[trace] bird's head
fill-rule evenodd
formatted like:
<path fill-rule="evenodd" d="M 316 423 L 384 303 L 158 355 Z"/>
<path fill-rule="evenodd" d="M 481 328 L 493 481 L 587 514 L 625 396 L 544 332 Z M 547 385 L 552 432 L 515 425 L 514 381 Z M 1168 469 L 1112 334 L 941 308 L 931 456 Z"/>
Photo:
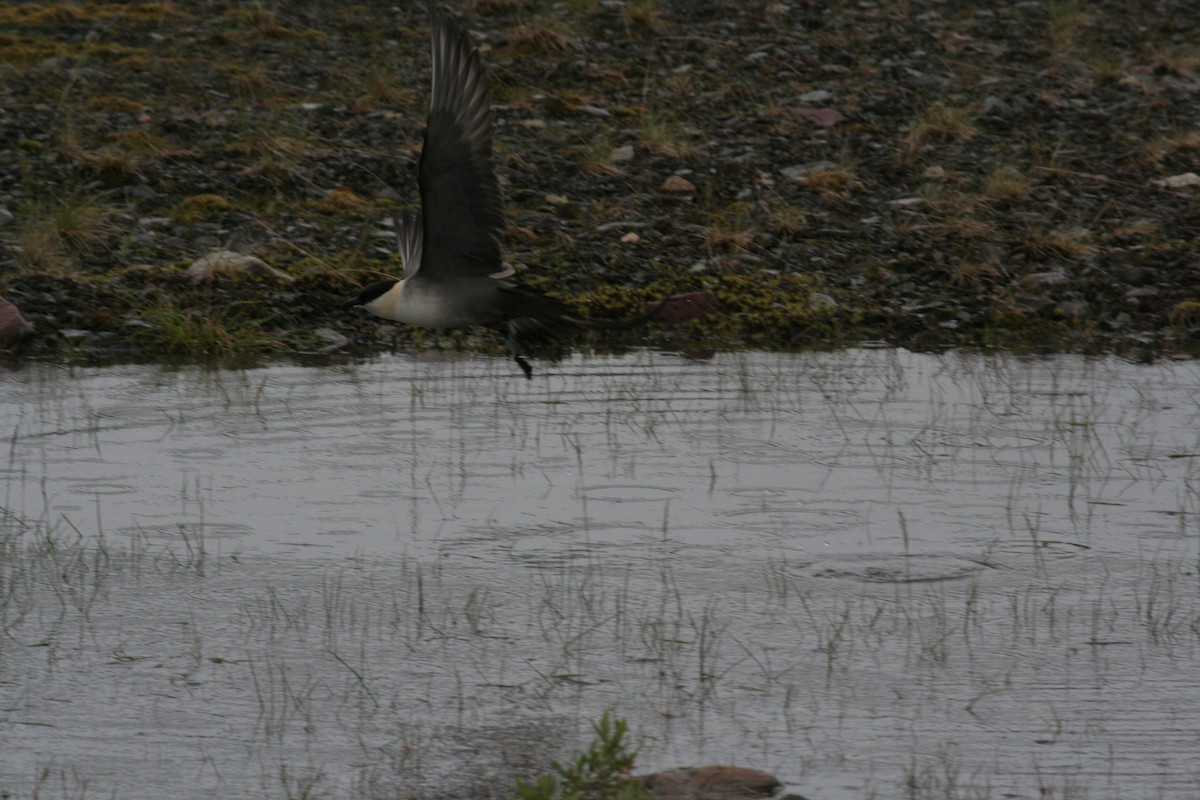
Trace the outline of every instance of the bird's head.
<path fill-rule="evenodd" d="M 399 281 L 395 279 L 388 279 L 374 282 L 362 288 L 355 298 L 343 304 L 343 308 L 349 308 L 357 306 L 364 306 L 369 304 L 393 288 Z"/>

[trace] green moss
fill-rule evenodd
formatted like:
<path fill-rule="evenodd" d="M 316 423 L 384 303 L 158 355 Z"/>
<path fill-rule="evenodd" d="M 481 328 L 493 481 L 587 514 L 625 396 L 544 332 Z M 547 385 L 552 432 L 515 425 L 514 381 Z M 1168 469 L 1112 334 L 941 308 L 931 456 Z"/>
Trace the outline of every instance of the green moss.
<path fill-rule="evenodd" d="M 343 217 L 360 217 L 369 213 L 374 208 L 371 201 L 362 197 L 349 188 L 345 187 L 339 187 L 332 190 L 311 205 L 315 210 L 328 215 Z"/>
<path fill-rule="evenodd" d="M 171 217 L 182 224 L 191 224 L 214 214 L 229 210 L 233 207 L 231 203 L 223 197 L 213 194 L 200 194 L 184 198 L 170 213 Z"/>
<path fill-rule="evenodd" d="M 1173 324 L 1182 325 L 1193 325 L 1200 324 L 1200 301 L 1194 300 L 1185 300 L 1177 303 L 1170 308 L 1167 313 L 1169 319 Z"/>
<path fill-rule="evenodd" d="M 143 103 L 129 98 L 117 95 L 98 95 L 87 99 L 88 107 L 97 111 L 137 113 L 143 109 Z"/>
<path fill-rule="evenodd" d="M 0 8 L 0 24 L 31 26 L 41 26 L 89 23 L 116 18 L 139 22 L 160 21 L 168 17 L 185 17 L 184 13 L 171 2 L 95 3 L 91 2 L 71 3 L 14 3 Z"/>
<path fill-rule="evenodd" d="M 9 33 L 0 33 L 0 62 L 18 65 L 36 64 L 46 59 L 68 57 L 72 52 L 71 48 L 64 43 L 47 38 L 29 38 Z"/>

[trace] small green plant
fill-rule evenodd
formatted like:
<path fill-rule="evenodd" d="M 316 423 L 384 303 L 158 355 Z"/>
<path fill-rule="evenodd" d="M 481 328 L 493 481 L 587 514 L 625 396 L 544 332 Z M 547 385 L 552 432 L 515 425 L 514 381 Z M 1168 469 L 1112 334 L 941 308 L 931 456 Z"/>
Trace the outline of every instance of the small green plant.
<path fill-rule="evenodd" d="M 213 313 L 215 309 L 208 310 L 177 305 L 169 299 L 161 298 L 142 303 L 138 310 L 140 319 L 146 323 L 146 327 L 138 330 L 136 336 L 144 345 L 156 351 L 174 355 L 210 358 L 224 358 L 269 348 L 277 344 L 276 340 L 263 330 L 261 320 L 250 318 L 229 306 L 221 306 L 219 313 Z"/>
<path fill-rule="evenodd" d="M 579 755 L 573 763 L 565 765 L 557 763 L 553 765 L 554 774 L 542 775 L 530 782 L 518 781 L 516 789 L 519 800 L 645 800 L 651 796 L 641 782 L 629 776 L 637 754 L 628 750 L 626 742 L 628 727 L 624 719 L 614 718 L 606 711 L 598 723 L 592 723 L 595 737 L 587 750 Z"/>

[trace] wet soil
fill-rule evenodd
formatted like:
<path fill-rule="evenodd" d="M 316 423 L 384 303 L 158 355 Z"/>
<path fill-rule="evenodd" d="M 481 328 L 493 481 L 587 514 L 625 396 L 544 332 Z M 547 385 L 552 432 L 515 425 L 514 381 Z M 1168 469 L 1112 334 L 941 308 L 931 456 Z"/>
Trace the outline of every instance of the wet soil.
<path fill-rule="evenodd" d="M 918 349 L 947 347 L 1114 351 L 1149 357 L 1200 348 L 1200 190 L 1185 177 L 1200 170 L 1200 22 L 1186 2 L 1021 2 L 995 7 L 939 2 L 536 2 L 480 0 L 461 10 L 484 53 L 497 101 L 497 162 L 510 214 L 506 253 L 526 281 L 558 293 L 594 315 L 627 315 L 660 294 L 708 288 L 722 308 L 706 320 L 640 334 L 636 341 L 687 347 L 796 347 L 880 339 Z M 31 356 L 128 359 L 207 355 L 372 352 L 420 336 L 339 307 L 360 283 L 398 271 L 393 218 L 416 203 L 414 171 L 428 94 L 428 33 L 423 4 L 206 3 L 202 14 L 187 3 L 8 4 L 0 15 L 0 288 L 36 326 L 36 336 L 2 346 Z M 191 261 L 225 247 L 255 255 L 297 279 L 292 283 L 246 277 L 196 283 L 183 274 Z M 438 343 L 470 348 L 496 347 L 494 339 L 459 333 Z"/>

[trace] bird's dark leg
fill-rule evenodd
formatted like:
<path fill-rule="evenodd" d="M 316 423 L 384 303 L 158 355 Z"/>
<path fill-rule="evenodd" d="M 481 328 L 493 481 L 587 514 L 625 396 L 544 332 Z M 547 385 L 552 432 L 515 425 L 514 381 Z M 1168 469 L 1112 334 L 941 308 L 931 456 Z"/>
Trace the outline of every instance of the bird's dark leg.
<path fill-rule="evenodd" d="M 508 353 L 522 370 L 527 379 L 532 379 L 532 367 L 524 357 L 519 354 L 517 347 L 517 341 L 514 322 L 509 321 L 507 325 L 506 345 Z"/>

